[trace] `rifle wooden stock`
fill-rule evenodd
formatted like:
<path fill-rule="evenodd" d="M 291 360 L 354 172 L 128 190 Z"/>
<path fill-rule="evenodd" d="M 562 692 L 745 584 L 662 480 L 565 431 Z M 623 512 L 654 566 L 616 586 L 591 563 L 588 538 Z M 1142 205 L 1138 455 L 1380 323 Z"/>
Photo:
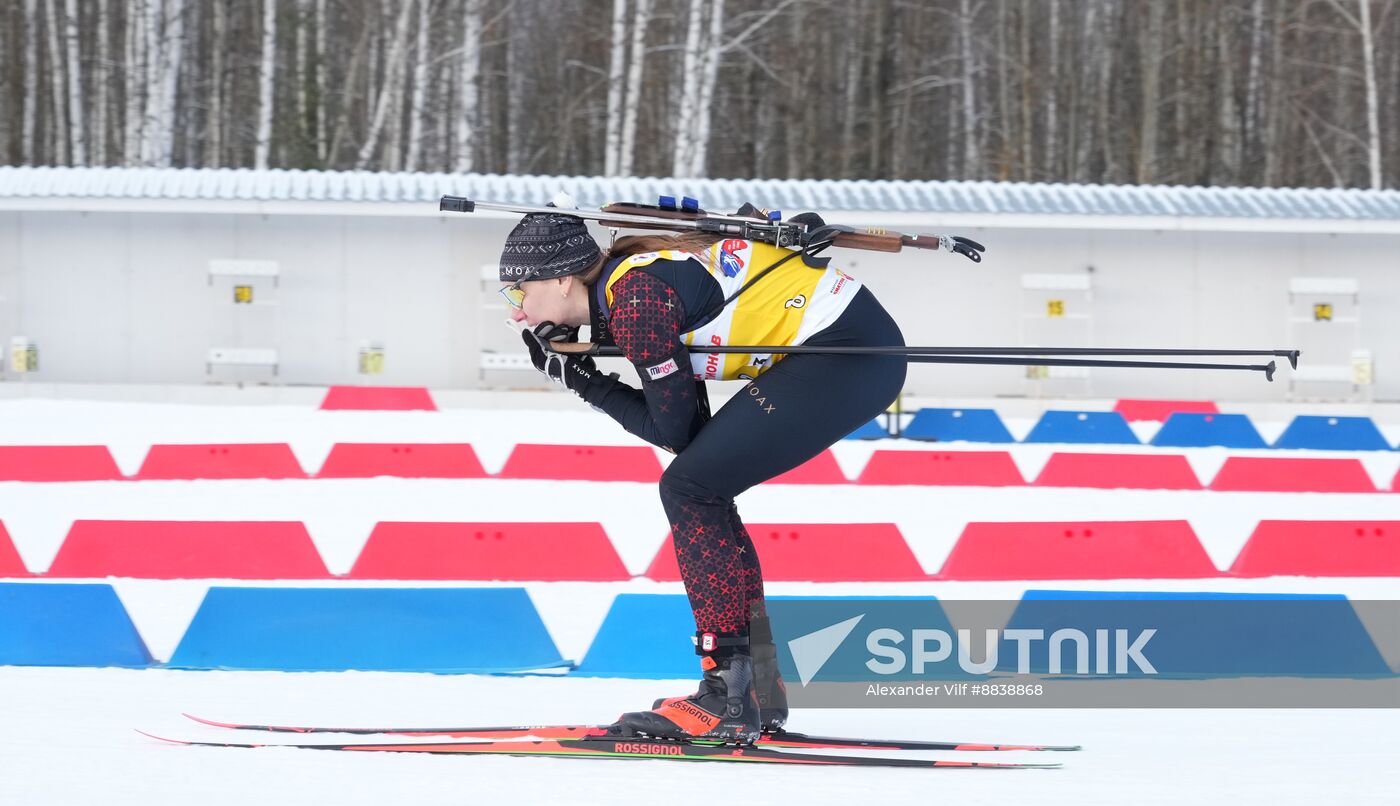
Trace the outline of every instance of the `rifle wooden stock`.
<path fill-rule="evenodd" d="M 663 219 L 682 220 L 693 220 L 700 218 L 702 214 L 689 211 L 663 209 L 657 206 L 626 203 L 610 203 L 599 208 L 602 213 L 622 214 L 631 216 L 641 215 Z"/>
<path fill-rule="evenodd" d="M 938 237 L 934 235 L 900 235 L 902 245 L 907 247 L 937 250 L 941 248 L 942 244 Z"/>
<path fill-rule="evenodd" d="M 611 227 L 633 229 L 650 229 L 671 231 L 676 232 L 677 228 L 663 220 L 658 220 L 654 223 L 650 223 L 633 220 L 621 221 L 603 218 L 597 220 L 599 224 L 607 227 Z"/>
<path fill-rule="evenodd" d="M 840 233 L 832 239 L 832 245 L 837 247 L 861 249 L 871 251 L 893 253 L 900 252 L 903 247 L 903 237 L 898 234 L 874 230 L 867 230 L 862 232 Z"/>

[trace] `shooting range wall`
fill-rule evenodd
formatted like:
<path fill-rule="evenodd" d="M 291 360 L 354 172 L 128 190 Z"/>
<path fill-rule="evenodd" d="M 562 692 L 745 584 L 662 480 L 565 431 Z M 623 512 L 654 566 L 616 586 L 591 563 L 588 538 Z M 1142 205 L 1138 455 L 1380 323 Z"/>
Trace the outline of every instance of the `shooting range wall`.
<path fill-rule="evenodd" d="M 538 386 L 495 293 L 494 266 L 513 214 L 438 214 L 436 200 L 443 192 L 506 203 L 543 204 L 556 190 L 570 191 L 584 208 L 620 199 L 652 203 L 660 193 L 694 195 L 707 209 L 729 211 L 746 199 L 794 213 L 816 208 L 834 223 L 967 235 L 989 246 L 980 266 L 948 253 L 831 251 L 837 264 L 870 286 L 903 327 L 907 343 L 929 345 L 1304 348 L 1303 366 L 1323 353 L 1296 306 L 1296 277 L 1347 281 L 1326 292 L 1338 295 L 1336 322 L 1326 323 L 1328 362 L 1342 368 L 1354 349 L 1373 351 L 1373 399 L 1400 400 L 1400 247 L 1400 192 L 1384 191 L 1128 188 L 953 182 L 752 181 L 173 170 L 0 168 L 0 339 L 4 339 L 6 380 L 17 380 L 13 338 L 37 346 L 38 381 L 185 384 L 224 380 L 299 385 L 351 384 L 471 389 Z M 1061 396 L 1258 400 L 1282 399 L 1291 391 L 1287 369 L 1270 385 L 1257 373 L 1099 369 L 1043 390 Z M 911 366 L 907 392 L 948 397 L 1036 394 L 1022 366 Z M 1083 290 L 1062 293 L 1028 277 L 1088 276 Z M 624 362 L 612 359 L 607 368 L 630 373 Z M 1343 379 L 1338 397 L 1357 392 Z"/>

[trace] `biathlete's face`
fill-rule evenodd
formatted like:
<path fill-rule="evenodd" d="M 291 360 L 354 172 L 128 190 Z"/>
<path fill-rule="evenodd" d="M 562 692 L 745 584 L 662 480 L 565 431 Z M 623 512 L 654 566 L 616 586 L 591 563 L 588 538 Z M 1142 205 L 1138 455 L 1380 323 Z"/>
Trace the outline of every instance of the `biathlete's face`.
<path fill-rule="evenodd" d="M 511 321 L 524 322 L 532 328 L 543 321 L 563 322 L 567 314 L 567 293 L 571 278 L 566 277 L 540 280 L 529 280 L 519 283 L 504 284 L 500 292 L 510 307 Z"/>

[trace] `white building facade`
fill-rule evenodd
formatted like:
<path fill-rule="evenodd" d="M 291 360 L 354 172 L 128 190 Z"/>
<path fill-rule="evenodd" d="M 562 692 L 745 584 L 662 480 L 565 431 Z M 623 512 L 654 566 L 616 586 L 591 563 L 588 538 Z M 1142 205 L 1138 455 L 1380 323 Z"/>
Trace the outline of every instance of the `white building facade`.
<path fill-rule="evenodd" d="M 495 263 L 515 215 L 439 213 L 437 200 L 448 193 L 487 201 L 540 204 L 564 190 L 586 208 L 614 201 L 654 202 L 659 194 L 696 197 L 707 210 L 731 211 L 746 201 L 792 214 L 816 209 L 831 223 L 967 235 L 989 247 L 980 266 L 948 253 L 831 250 L 835 263 L 867 284 L 899 321 L 910 345 L 1303 349 L 1301 373 L 1282 368 L 1272 385 L 1256 373 L 1117 369 L 1037 373 L 1018 367 L 912 365 L 907 390 L 927 397 L 984 397 L 1036 395 L 1278 401 L 1291 395 L 1333 399 L 1400 400 L 1400 191 L 1121 187 L 945 182 L 619 179 L 276 171 L 0 168 L 0 325 L 6 381 L 181 384 L 237 381 L 288 385 L 373 384 L 469 389 L 536 386 L 536 374 L 519 369 L 523 353 L 496 295 Z"/>

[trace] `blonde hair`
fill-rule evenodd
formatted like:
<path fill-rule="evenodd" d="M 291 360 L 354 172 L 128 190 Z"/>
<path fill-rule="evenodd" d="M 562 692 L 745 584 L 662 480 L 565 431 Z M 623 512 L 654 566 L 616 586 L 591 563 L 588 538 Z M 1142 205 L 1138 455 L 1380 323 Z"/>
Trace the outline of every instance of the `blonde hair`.
<path fill-rule="evenodd" d="M 609 250 L 604 251 L 593 265 L 577 276 L 585 286 L 592 287 L 598 282 L 608 261 L 616 257 L 668 250 L 675 250 L 698 254 L 723 239 L 724 236 L 698 232 L 687 232 L 675 235 L 638 235 L 624 236 L 617 239 Z"/>

